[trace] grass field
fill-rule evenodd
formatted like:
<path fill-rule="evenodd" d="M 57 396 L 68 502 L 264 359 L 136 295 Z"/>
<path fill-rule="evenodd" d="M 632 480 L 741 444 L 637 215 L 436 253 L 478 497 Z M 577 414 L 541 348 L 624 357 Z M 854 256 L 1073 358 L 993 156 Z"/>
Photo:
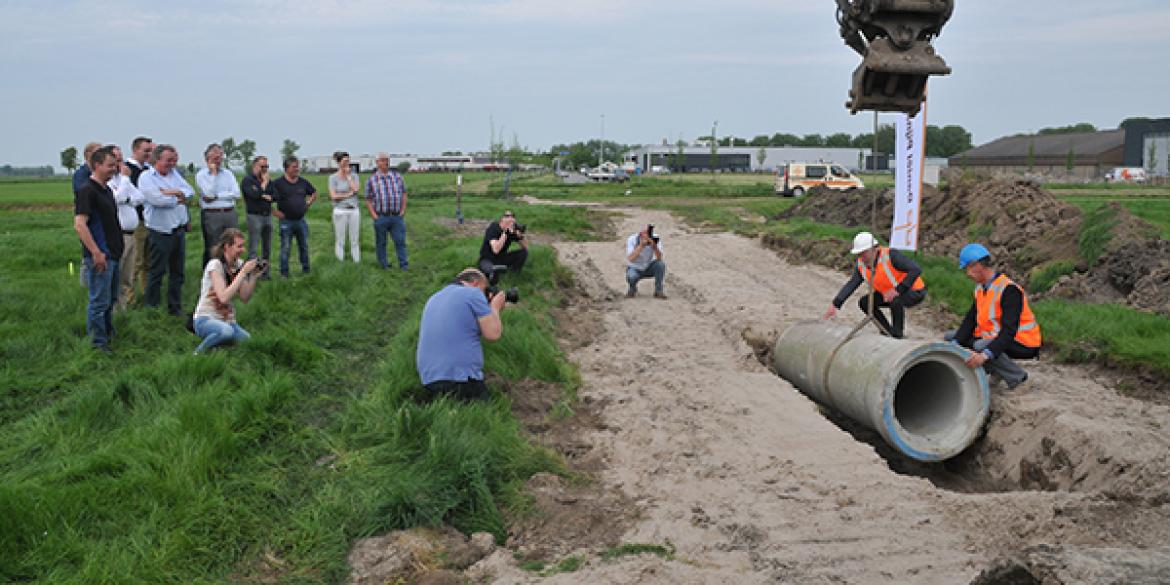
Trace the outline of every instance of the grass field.
<path fill-rule="evenodd" d="M 344 559 L 354 538 L 401 527 L 447 523 L 467 531 L 484 530 L 504 536 L 503 509 L 526 507 L 516 486 L 537 470 L 562 470 L 558 457 L 522 439 L 505 398 L 477 406 L 416 405 L 407 396 L 418 385 L 413 358 L 421 307 L 426 298 L 477 256 L 479 237 L 458 238 L 431 219 L 453 214 L 453 201 L 422 198 L 412 203 L 408 219 L 412 271 L 376 270 L 369 224 L 362 226 L 364 264 L 338 263 L 333 257 L 328 207 L 317 205 L 310 215 L 313 274 L 262 283 L 251 303 L 239 306 L 239 322 L 254 335 L 250 344 L 192 357 L 197 341 L 176 318 L 139 307 L 117 317 L 113 357 L 89 351 L 84 335 L 85 292 L 67 267 L 80 256 L 67 205 L 58 197 L 51 209 L 1 210 L 0 242 L 8 251 L 0 261 L 0 357 L 0 518 L 0 582 L 222 582 L 266 579 L 264 557 L 279 559 L 282 582 L 341 582 L 349 572 Z M 523 302 L 504 311 L 505 336 L 486 350 L 486 369 L 508 380 L 529 377 L 561 384 L 569 405 L 578 379 L 554 343 L 549 308 L 560 302 L 556 285 L 571 277 L 556 264 L 551 248 L 534 245 L 528 270 L 511 282 L 522 289 Z M 536 231 L 574 239 L 588 238 L 591 222 L 583 211 L 565 208 L 523 211 Z M 190 308 L 198 287 L 199 236 L 189 237 L 184 302 Z M 470 219 L 498 217 L 503 201 L 472 197 L 463 209 Z M 58 184 L 20 195 L 5 192 L 0 198 L 50 200 Z"/>

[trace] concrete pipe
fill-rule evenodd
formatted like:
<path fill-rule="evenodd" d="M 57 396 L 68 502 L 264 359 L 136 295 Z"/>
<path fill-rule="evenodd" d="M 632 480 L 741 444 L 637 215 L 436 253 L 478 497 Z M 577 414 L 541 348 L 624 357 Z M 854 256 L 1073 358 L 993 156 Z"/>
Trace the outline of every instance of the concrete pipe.
<path fill-rule="evenodd" d="M 909 457 L 921 461 L 941 461 L 959 454 L 979 436 L 989 412 L 989 393 L 987 379 L 982 368 L 973 369 L 966 366 L 967 351 L 948 343 L 898 340 L 863 331 L 842 344 L 850 332 L 850 328 L 819 321 L 794 324 L 778 338 L 774 350 L 774 367 L 779 374 L 815 400 L 878 432 L 886 442 Z"/>

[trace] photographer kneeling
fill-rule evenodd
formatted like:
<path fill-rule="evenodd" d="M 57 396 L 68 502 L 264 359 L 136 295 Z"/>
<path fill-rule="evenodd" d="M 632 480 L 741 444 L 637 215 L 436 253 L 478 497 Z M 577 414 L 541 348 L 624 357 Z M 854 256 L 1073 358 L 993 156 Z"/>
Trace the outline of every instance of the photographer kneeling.
<path fill-rule="evenodd" d="M 495 284 L 500 276 L 495 272 L 495 266 L 506 266 L 509 272 L 520 273 L 525 263 L 528 255 L 528 243 L 525 237 L 526 226 L 517 223 L 513 211 L 505 211 L 499 221 L 491 223 L 486 230 L 480 253 L 478 264 L 479 270 L 489 278 L 490 283 Z M 513 242 L 518 243 L 521 248 L 508 253 L 508 248 Z"/>
<path fill-rule="evenodd" d="M 505 292 L 489 292 L 489 280 L 480 270 L 469 268 L 464 270 L 450 283 L 429 298 L 422 314 L 416 358 L 416 366 L 422 383 L 427 391 L 427 401 L 445 395 L 462 401 L 487 400 L 490 395 L 484 382 L 482 340 L 493 341 L 501 337 L 503 328 L 500 314 L 505 304 Z"/>
<path fill-rule="evenodd" d="M 236 322 L 233 300 L 237 297 L 246 303 L 251 297 L 258 277 L 266 267 L 266 262 L 260 264 L 254 258 L 244 262 L 240 258 L 245 248 L 245 239 L 242 232 L 234 228 L 227 228 L 211 252 L 212 258 L 204 269 L 199 300 L 193 315 L 193 327 L 195 334 L 204 339 L 195 350 L 196 355 L 214 346 L 249 339 L 250 335 Z"/>
<path fill-rule="evenodd" d="M 664 290 L 664 281 L 666 270 L 660 236 L 654 233 L 654 227 L 651 223 L 642 231 L 632 235 L 627 239 L 626 248 L 627 271 L 626 276 L 628 287 L 626 298 L 634 298 L 637 294 L 638 282 L 643 279 L 654 278 L 655 284 L 654 298 L 667 299 Z"/>

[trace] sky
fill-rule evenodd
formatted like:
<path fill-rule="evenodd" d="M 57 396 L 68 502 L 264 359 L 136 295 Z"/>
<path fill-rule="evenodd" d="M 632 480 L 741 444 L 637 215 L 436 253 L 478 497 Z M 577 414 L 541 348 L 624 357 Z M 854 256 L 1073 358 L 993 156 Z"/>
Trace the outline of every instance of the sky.
<path fill-rule="evenodd" d="M 435 154 L 445 150 L 486 151 L 493 134 L 533 150 L 600 137 L 626 144 L 673 142 L 709 134 L 716 122 L 719 135 L 863 133 L 872 129 L 873 114 L 850 115 L 844 106 L 859 56 L 840 40 L 832 0 L 455 0 L 335 1 L 207 0 L 200 2 L 0 0 L 0 164 L 59 166 L 60 150 L 94 140 L 125 145 L 140 133 L 177 147 L 184 162 L 200 160 L 205 145 L 229 137 L 256 140 L 259 153 L 276 156 L 285 137 L 300 143 L 301 157 L 334 152 Z M 965 126 L 979 145 L 1004 135 L 1084 122 L 1111 129 L 1126 117 L 1170 117 L 1170 3 L 1165 0 L 1115 0 L 1105 3 L 1058 0 L 961 0 L 934 46 L 954 72 L 931 81 L 928 124 Z"/>

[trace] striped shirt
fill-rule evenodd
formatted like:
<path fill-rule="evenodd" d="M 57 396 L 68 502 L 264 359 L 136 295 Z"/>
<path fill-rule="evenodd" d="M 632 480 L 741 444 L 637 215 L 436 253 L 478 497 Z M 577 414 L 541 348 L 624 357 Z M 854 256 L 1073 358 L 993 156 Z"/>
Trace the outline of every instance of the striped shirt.
<path fill-rule="evenodd" d="M 366 200 L 372 201 L 375 212 L 379 215 L 398 215 L 402 213 L 406 195 L 406 187 L 402 177 L 398 172 L 392 170 L 384 174 L 380 172 L 373 173 L 367 181 L 366 192 Z"/>

